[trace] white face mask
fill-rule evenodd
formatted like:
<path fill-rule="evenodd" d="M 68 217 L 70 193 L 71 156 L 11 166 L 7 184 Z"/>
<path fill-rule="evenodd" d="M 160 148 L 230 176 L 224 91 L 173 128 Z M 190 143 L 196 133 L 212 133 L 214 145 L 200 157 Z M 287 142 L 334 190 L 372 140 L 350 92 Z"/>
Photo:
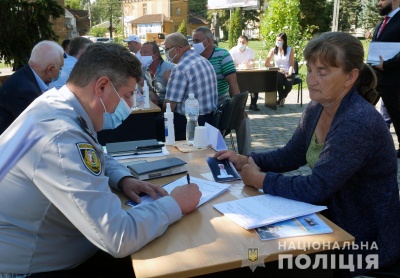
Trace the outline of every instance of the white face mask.
<path fill-rule="evenodd" d="M 172 57 L 170 57 L 170 52 L 173 48 L 177 47 L 175 46 L 171 48 L 167 51 L 165 51 L 165 55 L 168 61 L 172 63 L 173 63 L 174 58 L 178 55 L 176 54 Z"/>
<path fill-rule="evenodd" d="M 283 44 L 283 42 L 282 41 L 278 41 L 277 40 L 276 45 L 278 48 L 282 48 Z"/>
<path fill-rule="evenodd" d="M 246 46 L 245 44 L 239 44 L 239 47 L 240 51 L 241 51 L 245 50 Z"/>
<path fill-rule="evenodd" d="M 151 63 L 155 60 L 153 60 L 152 56 L 140 56 L 140 62 L 141 62 L 143 66 L 147 67 L 151 65 Z"/>
<path fill-rule="evenodd" d="M 194 51 L 198 54 L 200 55 L 200 54 L 204 52 L 205 48 L 203 44 L 203 43 L 206 39 L 202 42 L 193 44 Z"/>

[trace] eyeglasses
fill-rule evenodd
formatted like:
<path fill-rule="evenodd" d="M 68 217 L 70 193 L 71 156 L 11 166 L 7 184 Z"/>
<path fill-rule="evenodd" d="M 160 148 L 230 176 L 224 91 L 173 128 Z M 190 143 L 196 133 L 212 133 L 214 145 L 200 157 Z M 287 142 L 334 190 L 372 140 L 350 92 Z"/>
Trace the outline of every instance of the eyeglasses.
<path fill-rule="evenodd" d="M 166 47 L 165 51 L 167 52 L 168 50 L 168 52 L 174 48 L 177 47 L 181 47 L 177 45 L 176 45 L 174 46 L 173 46 L 167 49 Z"/>

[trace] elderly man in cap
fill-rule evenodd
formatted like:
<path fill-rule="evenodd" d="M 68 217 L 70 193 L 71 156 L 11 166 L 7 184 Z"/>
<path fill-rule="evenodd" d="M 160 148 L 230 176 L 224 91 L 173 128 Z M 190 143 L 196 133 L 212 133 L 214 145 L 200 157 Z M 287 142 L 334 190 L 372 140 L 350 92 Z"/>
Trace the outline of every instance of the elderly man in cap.
<path fill-rule="evenodd" d="M 128 43 L 128 47 L 130 51 L 136 55 L 139 60 L 140 58 L 140 50 L 142 46 L 141 40 L 139 37 L 139 36 L 133 34 L 128 37 L 128 38 L 123 40 L 123 41 Z"/>

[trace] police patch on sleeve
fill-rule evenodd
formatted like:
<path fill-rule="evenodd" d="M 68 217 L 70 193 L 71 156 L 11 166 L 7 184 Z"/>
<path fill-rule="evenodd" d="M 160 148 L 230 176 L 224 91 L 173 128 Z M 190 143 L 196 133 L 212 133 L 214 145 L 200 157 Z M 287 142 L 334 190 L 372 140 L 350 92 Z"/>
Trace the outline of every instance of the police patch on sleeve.
<path fill-rule="evenodd" d="M 101 167 L 101 163 L 99 158 L 94 148 L 91 144 L 87 143 L 77 143 L 77 146 L 83 163 L 90 172 L 97 176 L 100 175 L 101 171 L 102 171 Z"/>

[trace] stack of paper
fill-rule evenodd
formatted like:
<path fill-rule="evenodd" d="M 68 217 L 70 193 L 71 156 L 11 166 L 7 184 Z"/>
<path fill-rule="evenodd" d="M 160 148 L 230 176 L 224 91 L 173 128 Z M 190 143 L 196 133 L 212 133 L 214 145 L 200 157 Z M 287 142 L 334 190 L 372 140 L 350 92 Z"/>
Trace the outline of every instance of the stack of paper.
<path fill-rule="evenodd" d="M 271 224 L 320 211 L 327 209 L 327 206 L 318 206 L 285 198 L 266 194 L 240 199 L 214 205 L 214 208 L 221 212 L 230 219 L 241 226 L 246 229 L 251 229 Z"/>
<path fill-rule="evenodd" d="M 223 184 L 215 182 L 205 180 L 193 177 L 190 177 L 190 182 L 198 185 L 202 195 L 199 202 L 198 207 L 210 200 L 221 194 L 227 190 L 230 184 Z M 170 194 L 174 188 L 182 185 L 187 184 L 187 177 L 185 176 L 165 185 L 164 188 Z M 135 202 L 131 201 L 126 202 L 127 205 L 134 206 L 145 204 L 149 203 L 154 201 L 151 196 L 146 195 L 141 198 L 141 204 L 136 204 Z"/>

